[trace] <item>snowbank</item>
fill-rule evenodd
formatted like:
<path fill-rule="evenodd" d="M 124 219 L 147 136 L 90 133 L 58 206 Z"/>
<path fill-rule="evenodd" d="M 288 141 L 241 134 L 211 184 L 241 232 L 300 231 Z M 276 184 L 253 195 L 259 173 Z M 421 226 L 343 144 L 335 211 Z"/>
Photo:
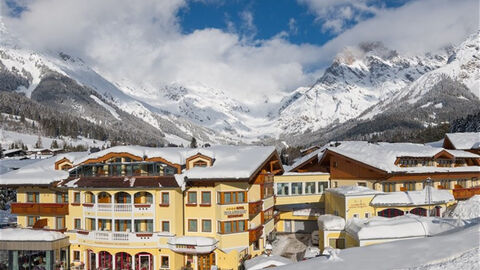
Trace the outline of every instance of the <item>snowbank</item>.
<path fill-rule="evenodd" d="M 427 205 L 429 204 L 427 196 L 427 188 L 430 190 L 431 197 L 430 204 L 444 204 L 455 200 L 452 194 L 447 190 L 439 190 L 429 186 L 420 191 L 393 192 L 381 194 L 376 195 L 369 204 L 376 206 L 387 205 Z"/>
<path fill-rule="evenodd" d="M 287 265 L 293 263 L 292 261 L 286 258 L 276 255 L 268 256 L 264 255 L 260 255 L 244 262 L 245 269 L 248 270 L 254 270 L 268 268 L 276 266 L 280 266 Z"/>
<path fill-rule="evenodd" d="M 277 269 L 308 270 L 314 270 L 325 269 L 334 270 L 338 269 L 345 270 L 372 269 L 392 269 L 409 268 L 442 261 L 446 259 L 453 260 L 474 249 L 479 247 L 480 231 L 480 225 L 475 225 L 462 229 L 432 237 L 399 241 L 342 250 L 338 255 L 339 260 L 327 260 L 323 257 L 320 257 L 280 267 Z M 455 269 L 464 269 L 460 267 Z"/>
<path fill-rule="evenodd" d="M 52 231 L 38 230 L 19 228 L 8 228 L 4 229 L 0 229 L 0 239 L 3 241 L 53 241 L 61 239 L 68 237 L 67 236 L 59 232 Z"/>
<path fill-rule="evenodd" d="M 423 217 L 411 214 L 407 214 L 393 218 L 388 218 L 375 216 L 367 219 L 352 219 L 347 222 L 345 230 L 351 235 L 359 241 L 366 240 L 389 239 L 397 239 L 421 237 L 431 236 L 458 228 L 464 226 L 465 222 L 455 219 L 445 219 L 434 217 Z"/>
<path fill-rule="evenodd" d="M 345 227 L 345 219 L 341 217 L 328 214 L 324 215 L 322 215 L 318 217 L 318 227 L 324 230 L 343 230 Z"/>
<path fill-rule="evenodd" d="M 469 219 L 480 218 L 480 195 L 476 195 L 465 201 L 459 201 L 456 206 L 454 210 L 449 214 L 449 217 L 456 218 L 465 219 Z"/>

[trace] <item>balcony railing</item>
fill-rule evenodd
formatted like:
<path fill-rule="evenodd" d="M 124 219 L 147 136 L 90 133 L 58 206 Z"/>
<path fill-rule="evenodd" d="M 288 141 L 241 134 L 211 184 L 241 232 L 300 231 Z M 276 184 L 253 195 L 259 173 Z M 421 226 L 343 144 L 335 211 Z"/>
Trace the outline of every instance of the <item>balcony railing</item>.
<path fill-rule="evenodd" d="M 249 216 L 252 217 L 256 216 L 256 215 L 262 211 L 263 205 L 263 201 L 258 201 L 256 202 L 249 202 Z"/>
<path fill-rule="evenodd" d="M 11 213 L 19 215 L 40 215 L 44 216 L 55 215 L 67 215 L 69 212 L 68 203 L 11 203 Z"/>
<path fill-rule="evenodd" d="M 472 188 L 457 188 L 452 191 L 454 198 L 457 200 L 469 199 L 475 195 L 480 195 L 480 187 L 474 187 Z"/>
<path fill-rule="evenodd" d="M 99 212 L 104 212 L 127 213 L 132 213 L 130 212 L 139 213 L 144 213 L 153 212 L 154 210 L 153 204 L 147 204 L 115 203 L 101 203 L 93 204 L 87 203 L 89 204 L 83 204 L 84 207 L 84 211 L 94 212 L 98 211 Z"/>
<path fill-rule="evenodd" d="M 258 227 L 253 229 L 249 229 L 249 243 L 257 241 L 262 235 L 263 233 L 263 226 L 258 226 Z"/>
<path fill-rule="evenodd" d="M 125 232 L 103 231 L 91 231 L 77 230 L 77 237 L 84 240 L 95 241 L 130 242 L 158 242 L 161 237 L 171 237 L 172 235 L 168 233 L 140 232 Z"/>

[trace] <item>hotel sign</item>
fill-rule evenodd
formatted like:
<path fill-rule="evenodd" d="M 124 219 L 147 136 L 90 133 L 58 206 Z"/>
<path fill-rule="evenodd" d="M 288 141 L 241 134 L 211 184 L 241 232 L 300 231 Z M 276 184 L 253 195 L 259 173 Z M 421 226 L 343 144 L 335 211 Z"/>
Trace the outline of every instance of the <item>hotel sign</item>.
<path fill-rule="evenodd" d="M 229 207 L 224 211 L 224 215 L 228 217 L 229 218 L 242 217 L 247 211 L 244 206 L 237 206 L 235 207 Z"/>

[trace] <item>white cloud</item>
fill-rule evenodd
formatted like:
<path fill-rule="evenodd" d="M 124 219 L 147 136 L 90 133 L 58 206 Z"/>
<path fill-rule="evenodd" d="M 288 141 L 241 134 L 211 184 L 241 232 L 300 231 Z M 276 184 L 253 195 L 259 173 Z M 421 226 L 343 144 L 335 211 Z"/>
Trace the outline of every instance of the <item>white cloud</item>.
<path fill-rule="evenodd" d="M 298 32 L 298 28 L 297 23 L 295 19 L 296 18 L 290 18 L 288 24 L 289 29 L 289 33 L 294 34 L 292 35 L 296 35 Z"/>
<path fill-rule="evenodd" d="M 297 0 L 298 2 L 307 6 L 311 12 L 313 12 L 316 16 L 316 21 L 321 24 L 322 31 L 327 32 L 331 32 L 337 34 L 343 32 L 349 24 L 355 23 L 360 21 L 379 12 L 382 4 L 376 0 Z"/>
<path fill-rule="evenodd" d="M 61 50 L 78 55 L 112 78 L 117 79 L 126 78 L 134 82 L 158 87 L 175 82 L 184 83 L 198 83 L 220 89 L 247 103 L 263 102 L 263 96 L 277 97 L 300 86 L 309 85 L 319 77 L 322 69 L 329 64 L 335 53 L 346 45 L 354 45 L 362 41 L 383 41 L 386 45 L 399 50 L 421 52 L 437 49 L 450 43 L 456 44 L 478 28 L 478 0 L 432 0 L 416 1 L 399 8 L 376 10 L 373 18 L 362 21 L 358 18 L 358 7 L 349 5 L 337 6 L 336 2 L 350 2 L 342 0 L 317 2 L 333 3 L 344 20 L 360 20 L 358 24 L 321 47 L 307 44 L 297 45 L 287 42 L 288 34 L 282 32 L 268 40 L 246 39 L 231 26 L 230 32 L 214 29 L 197 30 L 189 34 L 183 34 L 177 18 L 178 10 L 187 6 L 184 0 L 158 1 L 98 0 L 45 0 L 28 2 L 28 11 L 18 18 L 4 18 L 7 27 L 31 45 L 43 49 Z M 254 30 L 253 15 L 248 13 L 243 14 L 244 24 Z M 332 20 L 328 29 L 344 29 L 343 23 Z M 289 25 L 290 35 L 297 26 L 294 20 Z"/>

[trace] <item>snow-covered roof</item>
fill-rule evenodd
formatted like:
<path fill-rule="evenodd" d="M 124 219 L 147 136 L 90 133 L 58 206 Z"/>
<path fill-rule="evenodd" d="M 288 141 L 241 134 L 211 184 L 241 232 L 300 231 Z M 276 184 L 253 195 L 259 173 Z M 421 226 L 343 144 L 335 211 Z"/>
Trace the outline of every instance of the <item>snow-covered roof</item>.
<path fill-rule="evenodd" d="M 218 241 L 214 238 L 210 237 L 192 236 L 181 236 L 179 237 L 173 237 L 168 240 L 168 243 L 172 245 L 185 245 L 204 246 L 208 246 L 215 245 Z"/>
<path fill-rule="evenodd" d="M 20 228 L 6 228 L 4 229 L 0 229 L 0 239 L 3 241 L 53 241 L 66 238 L 67 236 L 59 232 L 51 231 L 39 230 Z"/>
<path fill-rule="evenodd" d="M 267 158 L 277 151 L 274 146 L 213 146 L 208 149 L 213 152 L 215 156 L 215 161 L 212 166 L 206 167 L 195 167 L 183 172 L 185 176 L 190 179 L 211 179 L 226 178 L 233 179 L 250 178 L 253 174 L 267 159 Z"/>
<path fill-rule="evenodd" d="M 137 156 L 150 158 L 153 157 L 160 157 L 172 163 L 183 165 L 188 157 L 200 153 L 216 159 L 212 166 L 204 167 L 195 167 L 185 171 L 180 175 L 174 176 L 179 186 L 183 186 L 185 178 L 194 179 L 249 179 L 259 167 L 266 161 L 269 156 L 273 155 L 276 151 L 275 147 L 253 146 L 214 146 L 207 149 L 191 149 L 168 147 L 170 148 L 158 148 L 138 146 L 117 146 L 90 154 L 87 152 L 76 152 L 61 154 L 24 167 L 19 170 L 14 171 L 3 174 L 0 180 L 0 185 L 33 184 L 49 184 L 55 181 L 66 179 L 68 176 L 68 172 L 59 170 L 55 170 L 55 162 L 65 158 L 69 159 L 75 166 L 89 159 L 95 159 L 103 156 L 109 153 L 119 153 L 126 152 Z"/>
<path fill-rule="evenodd" d="M 329 173 L 325 172 L 286 172 L 282 174 L 285 176 L 297 176 L 314 175 L 329 175 Z"/>
<path fill-rule="evenodd" d="M 3 154 L 6 155 L 17 152 L 23 152 L 21 151 L 25 152 L 25 150 L 21 149 L 11 149 L 3 151 Z"/>
<path fill-rule="evenodd" d="M 281 256 L 277 255 L 268 256 L 266 255 L 260 255 L 245 261 L 244 264 L 246 270 L 255 270 L 269 268 L 271 267 L 287 265 L 293 263 L 291 260 Z"/>
<path fill-rule="evenodd" d="M 447 133 L 446 136 L 456 149 L 476 149 L 480 147 L 480 132 L 466 132 L 464 133 Z"/>
<path fill-rule="evenodd" d="M 41 160 L 39 159 L 4 159 L 0 160 L 0 175 L 8 172 L 13 170 L 17 170 L 18 169 L 37 162 Z"/>
<path fill-rule="evenodd" d="M 0 180 L 0 185 L 23 185 L 27 184 L 40 185 L 47 185 L 55 181 L 59 181 L 65 179 L 69 176 L 68 172 L 61 170 L 55 170 L 55 162 L 61 159 L 60 156 L 54 156 L 34 163 L 23 167 L 23 168 L 6 173 L 1 175 Z"/>
<path fill-rule="evenodd" d="M 334 230 L 344 230 L 345 226 L 345 219 L 341 217 L 333 215 L 327 214 L 318 217 L 318 225 L 321 229 L 329 231 Z"/>
<path fill-rule="evenodd" d="M 366 219 L 350 219 L 347 223 L 345 229 L 348 233 L 358 240 L 394 239 L 431 236 L 451 230 L 465 225 L 466 223 L 462 221 L 454 219 L 446 219 L 435 217 L 426 217 L 410 214 L 399 216 L 392 218 L 381 217 L 377 216 Z"/>
<path fill-rule="evenodd" d="M 315 157 L 318 157 L 322 155 L 326 147 L 325 146 L 313 151 L 306 155 L 295 160 L 295 161 L 290 167 L 288 171 L 290 171 L 294 170 L 301 165 L 306 162 L 310 160 Z"/>
<path fill-rule="evenodd" d="M 341 187 L 334 188 L 330 188 L 325 191 L 330 192 L 345 196 L 365 196 L 379 194 L 383 193 L 383 192 L 371 189 L 367 187 L 359 186 L 339 186 Z"/>
<path fill-rule="evenodd" d="M 480 166 L 450 167 L 436 167 L 432 166 L 412 167 L 401 167 L 394 164 L 398 157 L 432 157 L 442 151 L 446 151 L 455 156 L 459 157 L 480 158 L 480 156 L 469 152 L 456 150 L 448 150 L 441 148 L 432 147 L 427 145 L 410 143 L 372 143 L 364 141 L 345 141 L 336 146 L 328 147 L 328 150 L 355 160 L 365 164 L 379 169 L 388 172 L 426 173 L 427 172 L 452 172 L 475 171 L 480 171 Z"/>
<path fill-rule="evenodd" d="M 393 192 L 391 192 L 375 195 L 370 204 L 375 206 L 388 205 L 428 205 L 427 188 L 430 190 L 431 197 L 430 204 L 438 204 L 452 202 L 455 200 L 452 194 L 447 190 L 439 190 L 432 187 L 427 187 L 420 191 Z"/>

